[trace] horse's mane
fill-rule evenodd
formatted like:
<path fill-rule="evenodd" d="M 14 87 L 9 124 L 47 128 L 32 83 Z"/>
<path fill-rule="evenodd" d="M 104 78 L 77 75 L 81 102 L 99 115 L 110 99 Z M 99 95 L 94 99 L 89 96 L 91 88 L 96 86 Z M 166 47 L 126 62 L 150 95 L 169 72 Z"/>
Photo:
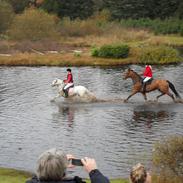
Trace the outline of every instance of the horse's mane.
<path fill-rule="evenodd" d="M 142 80 L 142 78 L 138 73 L 131 69 L 130 70 L 136 75 L 137 75 L 140 80 Z"/>

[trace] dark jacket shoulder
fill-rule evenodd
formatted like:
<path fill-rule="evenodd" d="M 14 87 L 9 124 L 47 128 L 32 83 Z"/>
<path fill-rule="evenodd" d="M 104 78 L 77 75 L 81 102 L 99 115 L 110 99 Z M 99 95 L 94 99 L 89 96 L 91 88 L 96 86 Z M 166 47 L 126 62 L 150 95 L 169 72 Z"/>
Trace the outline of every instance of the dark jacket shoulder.
<path fill-rule="evenodd" d="M 109 179 L 102 174 L 98 169 L 94 169 L 96 170 L 92 170 L 89 174 L 91 182 L 92 183 L 110 183 Z"/>
<path fill-rule="evenodd" d="M 87 183 L 83 181 L 82 178 L 81 178 L 77 176 L 76 176 L 73 178 L 65 178 L 64 180 L 60 181 L 41 181 L 35 176 L 33 177 L 29 180 L 26 181 L 26 183 Z"/>

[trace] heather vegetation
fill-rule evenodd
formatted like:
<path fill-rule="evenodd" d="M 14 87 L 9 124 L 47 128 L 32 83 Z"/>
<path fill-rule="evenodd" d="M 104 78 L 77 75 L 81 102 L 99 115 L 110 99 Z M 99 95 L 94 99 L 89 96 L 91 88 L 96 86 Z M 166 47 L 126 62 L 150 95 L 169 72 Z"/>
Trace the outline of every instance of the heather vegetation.
<path fill-rule="evenodd" d="M 141 63 L 146 64 L 157 64 L 172 63 L 178 63 L 181 58 L 180 58 L 177 50 L 173 48 L 165 46 L 150 46 L 139 50 L 140 54 L 140 55 L 139 59 Z"/>
<path fill-rule="evenodd" d="M 45 12 L 41 10 L 29 9 L 30 10 L 25 10 L 23 14 L 18 14 L 14 19 L 14 20 L 9 29 L 8 36 L 9 34 L 10 39 L 17 40 L 30 40 L 34 41 L 43 39 L 48 38 L 53 39 L 57 37 L 58 37 L 57 29 L 55 20 L 56 18 L 52 15 L 50 15 Z"/>
<path fill-rule="evenodd" d="M 181 8 L 183 5 L 180 0 L 164 2 L 163 0 L 160 0 L 158 6 L 154 1 L 148 2 L 139 0 L 138 2 L 130 1 L 92 0 L 77 0 L 76 4 L 71 1 L 58 1 L 44 0 L 28 0 L 24 1 L 16 0 L 0 0 L 0 53 L 1 54 L 0 61 L 1 65 L 32 65 L 63 65 L 67 62 L 70 65 L 96 65 L 103 65 L 104 61 L 100 58 L 106 58 L 105 63 L 107 65 L 137 63 L 165 64 L 182 62 L 182 59 L 177 51 L 171 47 L 179 46 L 183 46 L 183 20 L 182 22 L 183 13 Z M 127 45 L 122 49 L 119 45 Z M 118 45 L 119 48 L 114 48 L 114 45 Z M 23 60 L 21 54 L 25 54 Z M 46 58 L 49 53 L 49 59 Z M 63 58 L 59 61 L 57 58 Z M 75 54 L 78 50 L 80 53 Z M 154 11 L 151 11 L 152 7 Z"/>
<path fill-rule="evenodd" d="M 155 171 L 158 176 L 156 176 L 156 182 L 159 183 L 182 183 L 183 177 L 183 136 L 173 136 L 163 140 L 155 145 L 154 153 L 153 154 L 153 162 L 155 169 Z"/>

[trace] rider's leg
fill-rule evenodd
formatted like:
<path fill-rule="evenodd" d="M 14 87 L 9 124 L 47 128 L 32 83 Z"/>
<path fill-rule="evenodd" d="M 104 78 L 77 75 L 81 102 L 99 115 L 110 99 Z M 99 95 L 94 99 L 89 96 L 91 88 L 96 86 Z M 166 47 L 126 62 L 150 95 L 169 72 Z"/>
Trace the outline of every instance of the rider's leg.
<path fill-rule="evenodd" d="M 148 77 L 145 77 L 142 84 L 142 92 L 145 93 L 146 91 L 145 92 L 146 88 L 146 82 L 152 78 Z"/>
<path fill-rule="evenodd" d="M 68 96 L 68 89 L 67 91 L 68 87 L 68 83 L 63 89 L 63 91 L 65 95 L 66 99 Z"/>
<path fill-rule="evenodd" d="M 142 87 L 142 92 L 145 93 L 146 84 L 147 83 L 143 82 Z"/>
<path fill-rule="evenodd" d="M 65 94 L 66 99 L 68 96 L 68 89 L 75 84 L 72 83 L 68 83 L 63 89 L 63 90 Z"/>

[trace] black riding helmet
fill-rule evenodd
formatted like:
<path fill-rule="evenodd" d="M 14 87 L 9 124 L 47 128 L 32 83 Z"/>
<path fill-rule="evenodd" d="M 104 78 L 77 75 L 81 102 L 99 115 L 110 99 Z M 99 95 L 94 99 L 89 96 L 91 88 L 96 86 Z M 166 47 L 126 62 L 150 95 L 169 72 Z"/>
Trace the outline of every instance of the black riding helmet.
<path fill-rule="evenodd" d="M 71 72 L 71 69 L 69 68 L 66 70 L 69 72 Z"/>

